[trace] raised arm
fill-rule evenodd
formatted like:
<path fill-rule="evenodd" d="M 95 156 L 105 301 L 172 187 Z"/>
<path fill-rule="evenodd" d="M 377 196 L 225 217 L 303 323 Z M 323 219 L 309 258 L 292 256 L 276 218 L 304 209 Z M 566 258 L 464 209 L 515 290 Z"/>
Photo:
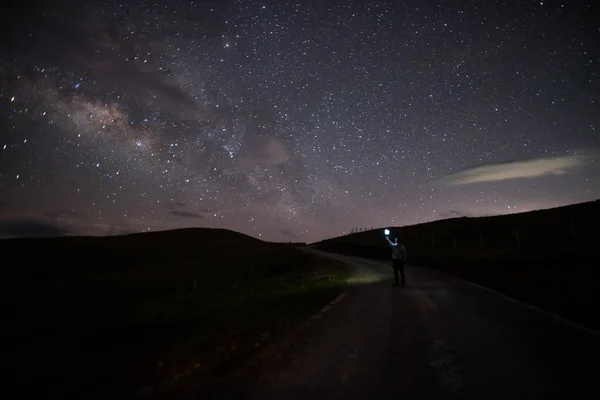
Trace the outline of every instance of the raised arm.
<path fill-rule="evenodd" d="M 393 242 L 388 238 L 390 237 L 386 235 L 385 237 L 387 241 L 391 247 L 395 247 L 397 244 Z"/>

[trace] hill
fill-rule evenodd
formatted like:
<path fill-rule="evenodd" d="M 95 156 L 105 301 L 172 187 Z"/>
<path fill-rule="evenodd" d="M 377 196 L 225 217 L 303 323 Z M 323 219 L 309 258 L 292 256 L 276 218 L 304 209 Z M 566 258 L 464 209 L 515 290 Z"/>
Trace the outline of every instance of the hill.
<path fill-rule="evenodd" d="M 600 223 L 600 199 L 596 201 L 554 208 L 507 215 L 471 218 L 467 217 L 446 219 L 415 225 L 399 227 L 389 227 L 392 236 L 400 237 L 405 244 L 414 248 L 449 249 L 477 252 L 481 250 L 488 251 L 492 249 L 509 251 L 515 248 L 545 248 L 549 246 L 564 247 L 593 247 L 600 238 L 600 232 L 597 228 Z M 381 229 L 355 233 L 321 241 L 312 245 L 318 246 L 345 243 L 366 246 L 387 247 Z"/>
<path fill-rule="evenodd" d="M 8 279 L 3 280 L 13 286 L 25 278 L 29 283 L 51 279 L 73 279 L 79 277 L 122 272 L 155 265 L 179 263 L 199 257 L 207 256 L 212 252 L 222 253 L 227 246 L 246 248 L 255 246 L 264 247 L 267 243 L 249 236 L 225 229 L 189 228 L 183 229 L 132 234 L 120 236 L 83 236 L 44 238 L 24 238 L 0 240 L 0 252 L 6 260 L 13 260 L 3 265 L 2 271 Z"/>
<path fill-rule="evenodd" d="M 440 269 L 456 276 L 500 291 L 506 294 L 554 312 L 596 329 L 600 329 L 600 320 L 594 307 L 600 300 L 597 288 L 600 281 L 600 246 L 600 200 L 550 209 L 509 215 L 472 218 L 456 218 L 403 227 L 390 227 L 392 237 L 400 237 L 407 247 L 410 264 Z M 311 245 L 321 250 L 384 260 L 390 260 L 390 250 L 383 236 L 383 228 L 343 236 L 322 241 Z"/>
<path fill-rule="evenodd" d="M 73 237 L 1 240 L 2 268 L 0 310 L 3 316 L 2 344 L 3 364 L 0 373 L 3 391 L 42 395 L 51 393 L 61 398 L 176 398 L 200 382 L 205 384 L 265 343 L 283 333 L 321 308 L 338 293 L 346 278 L 346 266 L 302 251 L 297 244 L 269 243 L 232 231 L 221 229 L 183 229 L 179 230 L 104 237 Z"/>

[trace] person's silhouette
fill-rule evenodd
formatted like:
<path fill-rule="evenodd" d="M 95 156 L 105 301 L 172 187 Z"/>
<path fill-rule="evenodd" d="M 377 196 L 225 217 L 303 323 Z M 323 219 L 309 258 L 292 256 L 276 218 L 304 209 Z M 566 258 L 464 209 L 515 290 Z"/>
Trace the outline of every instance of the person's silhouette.
<path fill-rule="evenodd" d="M 393 264 L 394 274 L 395 281 L 394 286 L 399 286 L 399 272 L 402 280 L 402 286 L 405 286 L 405 281 L 404 264 L 406 260 L 407 256 L 406 248 L 403 244 L 398 242 L 397 236 L 392 243 L 388 235 L 385 235 L 386 239 L 392 248 L 392 260 Z"/>

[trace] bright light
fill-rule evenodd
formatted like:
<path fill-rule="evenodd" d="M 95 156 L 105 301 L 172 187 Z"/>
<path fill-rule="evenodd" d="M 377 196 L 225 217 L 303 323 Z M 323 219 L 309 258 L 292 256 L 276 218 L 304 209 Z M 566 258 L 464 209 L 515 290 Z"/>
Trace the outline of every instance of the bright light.
<path fill-rule="evenodd" d="M 385 228 L 384 233 L 386 236 L 390 234 L 390 232 L 387 228 L 386 230 Z"/>

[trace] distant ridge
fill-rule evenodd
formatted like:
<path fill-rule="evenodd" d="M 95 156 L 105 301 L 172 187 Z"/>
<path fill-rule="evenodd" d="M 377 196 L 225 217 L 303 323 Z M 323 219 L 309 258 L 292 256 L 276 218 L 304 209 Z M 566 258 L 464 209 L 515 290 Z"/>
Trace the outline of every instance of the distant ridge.
<path fill-rule="evenodd" d="M 205 243 L 227 243 L 227 241 L 248 242 L 264 242 L 264 241 L 236 231 L 220 228 L 182 228 L 180 229 L 134 233 L 129 234 L 122 236 L 127 238 L 144 239 L 152 240 L 156 239 L 173 240 L 177 239 L 182 240 L 199 240 Z"/>
<path fill-rule="evenodd" d="M 86 243 L 99 242 L 129 241 L 133 240 L 138 241 L 198 241 L 198 243 L 208 244 L 247 243 L 264 243 L 264 241 L 245 234 L 227 229 L 217 228 L 183 228 L 179 229 L 131 233 L 122 235 L 92 236 L 84 235 L 80 236 L 76 235 L 51 237 L 29 237 L 0 239 L 0 243 L 11 241 L 46 241 L 50 240 L 55 243 L 64 241 L 69 242 L 81 242 Z"/>
<path fill-rule="evenodd" d="M 586 227 L 586 234 L 589 230 L 590 238 L 595 235 L 594 223 L 600 223 L 600 199 L 593 201 L 557 207 L 503 215 L 472 217 L 455 217 L 406 226 L 385 226 L 392 231 L 392 236 L 397 235 L 403 236 L 415 234 L 447 233 L 451 231 L 459 231 L 464 230 L 475 231 L 484 226 L 494 229 L 506 229 L 525 226 L 530 224 L 534 224 L 553 229 L 560 228 L 559 235 L 568 234 L 570 221 L 575 221 L 578 228 Z M 371 230 L 344 235 L 319 241 L 311 244 L 313 246 L 342 242 L 351 243 L 387 246 L 380 233 L 384 226 Z M 552 232 L 540 232 L 540 234 L 552 234 Z"/>

